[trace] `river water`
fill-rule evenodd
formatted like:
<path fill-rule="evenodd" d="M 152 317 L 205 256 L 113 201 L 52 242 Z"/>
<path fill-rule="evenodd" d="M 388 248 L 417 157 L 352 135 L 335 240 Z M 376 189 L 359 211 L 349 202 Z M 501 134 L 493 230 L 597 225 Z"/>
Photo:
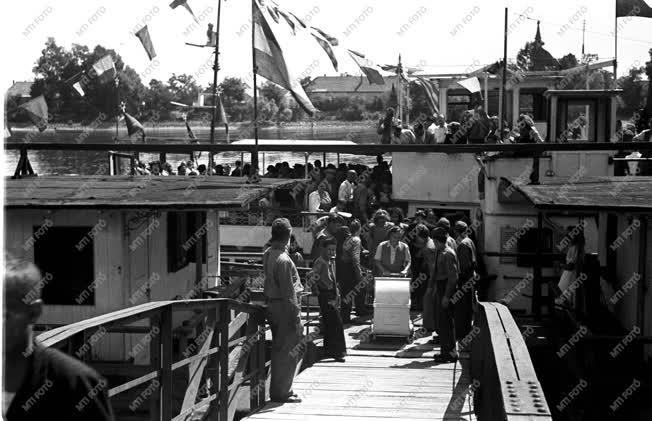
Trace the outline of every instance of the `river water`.
<path fill-rule="evenodd" d="M 46 175 L 66 175 L 70 174 L 89 175 L 108 175 L 108 152 L 74 151 L 42 151 L 34 150 L 28 152 L 31 165 L 37 174 Z M 378 137 L 372 123 L 366 124 L 345 125 L 285 126 L 259 129 L 259 139 L 339 140 L 351 140 L 357 143 L 377 143 Z M 12 143 L 16 142 L 47 143 L 51 142 L 74 143 L 113 143 L 116 136 L 115 129 L 76 130 L 70 129 L 56 130 L 48 129 L 42 133 L 38 133 L 31 129 L 13 129 L 13 136 L 5 141 Z M 165 128 L 146 128 L 148 141 L 160 143 L 176 144 L 187 141 L 187 133 L 185 127 L 169 127 Z M 261 167 L 275 163 L 286 161 L 292 166 L 296 163 L 305 164 L 304 152 L 296 152 L 268 152 L 259 156 Z M 18 151 L 5 151 L 4 162 L 5 166 L 4 175 L 13 175 L 19 156 Z M 215 155 L 215 162 L 219 164 L 229 164 L 233 167 L 235 161 L 241 159 L 241 152 L 228 152 Z M 339 162 L 350 162 L 371 165 L 375 164 L 375 156 L 358 156 L 342 154 Z M 210 128 L 193 128 L 194 133 L 200 143 L 208 143 L 210 138 Z M 175 170 L 182 160 L 188 160 L 190 156 L 183 154 L 167 154 L 167 160 Z M 252 137 L 247 130 L 233 130 L 230 136 L 231 141 Z M 226 135 L 223 129 L 216 129 L 216 143 L 226 143 Z M 158 160 L 158 154 L 148 154 L 144 153 L 140 155 L 141 161 L 148 162 Z M 326 156 L 327 163 L 337 164 L 337 154 L 331 153 Z M 200 163 L 207 164 L 209 154 L 203 153 L 200 158 Z M 323 160 L 323 154 L 312 154 L 309 159 L 313 161 L 317 159 Z M 121 140 L 127 136 L 125 128 L 121 128 L 118 136 Z M 244 162 L 250 161 L 250 154 L 244 154 Z M 128 171 L 128 162 L 124 161 L 124 171 Z"/>

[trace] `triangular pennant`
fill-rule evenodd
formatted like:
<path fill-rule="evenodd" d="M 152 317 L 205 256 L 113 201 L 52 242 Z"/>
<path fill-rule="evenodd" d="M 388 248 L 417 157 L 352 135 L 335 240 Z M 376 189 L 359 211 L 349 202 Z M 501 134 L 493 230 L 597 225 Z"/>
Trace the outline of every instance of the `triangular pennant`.
<path fill-rule="evenodd" d="M 48 107 L 43 94 L 19 106 L 27 111 L 29 117 L 32 122 L 41 132 L 46 130 L 48 121 Z"/>
<path fill-rule="evenodd" d="M 370 61 L 362 54 L 352 50 L 348 50 L 351 57 L 360 68 L 367 78 L 370 84 L 384 85 L 385 82 L 379 70 L 379 67 Z"/>
<path fill-rule="evenodd" d="M 323 36 L 319 33 L 312 32 L 311 34 L 319 44 L 328 56 L 335 70 L 335 71 L 339 71 L 338 68 L 338 61 L 332 47 L 331 43 L 322 37 Z"/>
<path fill-rule="evenodd" d="M 129 137 L 137 133 L 141 133 L 142 140 L 145 141 L 145 132 L 144 128 L 140 122 L 132 116 L 124 111 L 123 112 L 124 119 L 127 127 Z"/>
<path fill-rule="evenodd" d="M 647 4 L 645 0 L 616 0 L 616 18 L 621 17 L 635 17 L 652 18 L 652 7 Z"/>
<path fill-rule="evenodd" d="M 175 0 L 169 5 L 172 9 L 176 9 L 177 7 L 181 5 L 182 6 L 190 13 L 193 18 L 195 22 L 199 23 L 199 21 L 193 12 L 187 0 Z"/>
<path fill-rule="evenodd" d="M 154 48 L 148 29 L 147 25 L 146 25 L 138 31 L 135 35 L 139 38 L 148 55 L 149 59 L 152 60 L 156 55 Z"/>
<path fill-rule="evenodd" d="M 481 92 L 481 86 L 478 78 L 476 77 L 473 77 L 459 81 L 457 82 L 471 93 Z"/>

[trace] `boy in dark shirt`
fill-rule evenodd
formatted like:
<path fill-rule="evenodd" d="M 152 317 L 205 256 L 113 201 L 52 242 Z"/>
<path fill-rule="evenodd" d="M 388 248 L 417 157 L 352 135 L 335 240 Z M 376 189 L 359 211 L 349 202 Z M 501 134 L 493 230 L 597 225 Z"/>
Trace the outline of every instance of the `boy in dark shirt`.
<path fill-rule="evenodd" d="M 335 260 L 337 245 L 335 239 L 327 239 L 322 243 L 321 254 L 313 263 L 313 279 L 318 291 L 318 298 L 324 329 L 324 341 L 325 355 L 334 359 L 339 362 L 343 362 L 346 355 L 346 347 L 342 321 L 340 311 L 341 298 L 339 292 L 336 280 Z"/>
<path fill-rule="evenodd" d="M 81 362 L 55 349 L 44 347 L 34 341 L 33 325 L 42 313 L 42 302 L 40 298 L 41 280 L 40 272 L 33 264 L 6 256 L 5 268 L 4 351 L 3 418 L 9 420 L 44 420 L 48 419 L 101 421 L 114 419 L 107 393 L 107 382 L 95 371 Z"/>

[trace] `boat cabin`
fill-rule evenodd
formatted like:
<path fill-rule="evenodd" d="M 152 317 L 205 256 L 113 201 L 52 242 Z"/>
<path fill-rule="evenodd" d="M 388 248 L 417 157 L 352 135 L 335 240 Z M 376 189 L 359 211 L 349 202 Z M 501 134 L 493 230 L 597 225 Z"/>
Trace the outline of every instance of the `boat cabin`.
<path fill-rule="evenodd" d="M 42 297 L 45 303 L 41 328 L 68 324 L 143 303 L 181 298 L 200 298 L 203 290 L 217 286 L 220 275 L 220 220 L 226 217 L 228 211 L 246 211 L 250 205 L 277 189 L 293 185 L 293 180 L 263 179 L 258 185 L 247 184 L 245 179 L 231 177 L 77 176 L 40 176 L 5 180 L 6 191 L 5 214 L 5 249 L 19 257 L 35 263 L 42 271 Z M 122 359 L 129 346 L 119 335 L 109 346 L 97 348 L 104 358 Z"/>

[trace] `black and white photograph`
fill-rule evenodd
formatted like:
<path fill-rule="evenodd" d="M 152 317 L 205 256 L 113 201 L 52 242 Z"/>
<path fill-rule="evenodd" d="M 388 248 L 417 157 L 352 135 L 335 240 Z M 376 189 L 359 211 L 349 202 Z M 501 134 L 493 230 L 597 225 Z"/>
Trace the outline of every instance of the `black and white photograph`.
<path fill-rule="evenodd" d="M 0 83 L 3 94 L 2 261 L 2 418 L 8 421 L 380 421 L 652 421 L 652 0 L 31 0 L 2 2 Z"/>

